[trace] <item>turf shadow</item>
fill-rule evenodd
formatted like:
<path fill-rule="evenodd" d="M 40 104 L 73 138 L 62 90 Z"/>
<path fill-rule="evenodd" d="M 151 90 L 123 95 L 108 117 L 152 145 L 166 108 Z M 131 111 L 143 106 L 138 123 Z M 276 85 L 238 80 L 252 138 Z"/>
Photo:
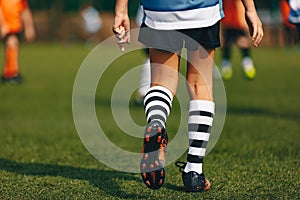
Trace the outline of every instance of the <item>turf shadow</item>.
<path fill-rule="evenodd" d="M 181 192 L 184 192 L 183 186 L 179 186 L 168 183 L 165 183 L 163 187 L 166 187 L 168 189 Z"/>
<path fill-rule="evenodd" d="M 0 170 L 4 170 L 4 171 L 27 175 L 36 176 L 64 177 L 70 179 L 86 180 L 103 191 L 107 194 L 115 197 L 119 197 L 125 199 L 130 199 L 134 198 L 136 199 L 147 198 L 147 196 L 141 194 L 133 193 L 128 193 L 122 190 L 120 186 L 117 182 L 117 180 L 132 180 L 141 183 L 140 179 L 136 177 L 132 174 L 114 171 L 95 169 L 81 168 L 79 167 L 65 166 L 53 164 L 31 163 L 22 163 L 0 158 Z"/>

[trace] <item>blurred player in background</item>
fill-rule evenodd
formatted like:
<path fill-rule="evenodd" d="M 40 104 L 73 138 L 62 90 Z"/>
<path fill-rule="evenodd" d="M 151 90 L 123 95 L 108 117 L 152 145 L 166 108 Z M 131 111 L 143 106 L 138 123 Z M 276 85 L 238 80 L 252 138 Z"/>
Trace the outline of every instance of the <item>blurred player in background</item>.
<path fill-rule="evenodd" d="M 1 35 L 4 40 L 5 46 L 5 54 L 4 67 L 2 73 L 2 82 L 16 84 L 21 83 L 22 79 L 20 74 L 18 58 L 19 58 L 19 51 L 20 35 L 24 27 L 24 33 L 25 37 L 28 42 L 32 42 L 35 38 L 35 32 L 33 22 L 32 14 L 27 2 L 27 0 L 0 0 L 0 17 Z"/>
<path fill-rule="evenodd" d="M 281 0 L 280 3 L 280 8 L 282 21 L 283 35 L 284 45 L 289 48 L 294 46 L 297 42 L 297 35 L 296 26 L 289 21 L 288 18 L 290 12 L 290 8 L 288 0 Z"/>
<path fill-rule="evenodd" d="M 233 77 L 233 72 L 231 60 L 232 57 L 231 52 L 233 44 L 236 43 L 242 55 L 242 69 L 246 78 L 251 80 L 255 78 L 256 74 L 256 70 L 250 53 L 251 49 L 251 45 L 247 31 L 248 27 L 244 17 L 245 13 L 245 10 L 243 6 L 242 1 L 238 0 L 223 0 L 223 9 L 226 17 L 221 20 L 221 24 L 223 39 L 222 54 L 221 69 L 221 73 L 224 80 L 229 80 Z"/>
<path fill-rule="evenodd" d="M 135 103 L 138 105 L 143 105 L 144 97 L 146 94 L 146 93 L 150 87 L 151 78 L 150 71 L 150 65 L 149 50 L 150 49 L 146 48 L 144 50 L 146 57 L 142 66 L 142 70 L 140 82 L 140 85 L 137 91 L 137 94 L 135 99 Z M 139 6 L 136 17 L 136 23 L 138 27 L 140 27 L 142 23 L 144 15 L 143 7 L 141 6 Z"/>
<path fill-rule="evenodd" d="M 81 7 L 80 14 L 80 15 L 83 21 L 84 36 L 84 40 L 85 40 L 87 44 L 92 42 L 97 41 L 97 34 L 100 30 L 102 26 L 102 19 L 101 19 L 99 11 L 95 8 L 94 8 L 92 4 L 85 4 Z"/>
<path fill-rule="evenodd" d="M 291 23 L 295 24 L 297 30 L 298 38 L 298 45 L 300 42 L 300 0 L 289 0 L 290 8 L 291 8 L 289 16 L 289 18 L 288 18 Z"/>

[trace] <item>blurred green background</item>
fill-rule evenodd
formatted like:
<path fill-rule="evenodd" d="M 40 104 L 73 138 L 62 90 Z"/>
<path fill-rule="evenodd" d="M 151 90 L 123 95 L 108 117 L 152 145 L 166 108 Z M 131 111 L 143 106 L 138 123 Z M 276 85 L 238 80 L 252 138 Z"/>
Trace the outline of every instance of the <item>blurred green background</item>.
<path fill-rule="evenodd" d="M 115 2 L 116 1 L 99 0 L 55 0 L 47 1 L 33 0 L 29 0 L 29 2 L 34 10 L 45 9 L 50 9 L 54 7 L 58 7 L 62 9 L 64 11 L 77 11 L 83 3 L 91 3 L 97 8 L 103 11 L 113 11 Z M 255 1 L 256 5 L 261 8 L 273 9 L 274 10 L 278 9 L 278 0 L 267 0 L 263 1 Z M 132 9 L 132 6 L 136 8 L 140 1 L 136 0 L 132 0 L 128 2 L 130 3 L 129 4 Z M 134 15 L 136 13 L 134 12 L 129 12 Z M 137 10 L 131 9 L 131 11 L 135 11 Z"/>
<path fill-rule="evenodd" d="M 110 29 L 111 31 L 115 1 L 99 0 L 53 0 L 49 1 L 29 0 L 30 7 L 32 8 L 34 17 L 35 25 L 37 32 L 37 39 L 41 41 L 50 41 L 57 40 L 65 42 L 73 42 L 78 40 L 82 40 L 81 19 L 79 15 L 79 11 L 82 5 L 86 3 L 92 3 L 99 12 L 103 20 L 103 26 L 98 35 L 98 39 L 101 41 L 112 35 Z M 283 46 L 281 19 L 279 8 L 279 0 L 269 0 L 259 1 L 255 1 L 259 14 L 264 25 L 265 34 L 266 36 L 263 42 L 263 45 L 270 46 Z M 134 18 L 136 14 L 139 3 L 139 0 L 131 0 L 129 3 L 129 14 L 132 20 L 132 27 L 136 27 Z"/>

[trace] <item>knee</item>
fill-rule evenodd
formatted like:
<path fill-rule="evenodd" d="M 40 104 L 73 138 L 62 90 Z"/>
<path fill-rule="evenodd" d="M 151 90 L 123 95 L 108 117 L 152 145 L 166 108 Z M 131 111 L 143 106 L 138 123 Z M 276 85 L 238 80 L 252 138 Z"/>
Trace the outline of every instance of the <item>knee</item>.
<path fill-rule="evenodd" d="M 250 46 L 250 42 L 248 38 L 243 36 L 243 37 L 238 38 L 237 43 L 237 45 L 241 48 L 249 48 Z"/>
<path fill-rule="evenodd" d="M 7 47 L 18 47 L 19 45 L 19 40 L 17 36 L 15 35 L 11 35 L 9 36 L 8 36 L 5 43 Z"/>

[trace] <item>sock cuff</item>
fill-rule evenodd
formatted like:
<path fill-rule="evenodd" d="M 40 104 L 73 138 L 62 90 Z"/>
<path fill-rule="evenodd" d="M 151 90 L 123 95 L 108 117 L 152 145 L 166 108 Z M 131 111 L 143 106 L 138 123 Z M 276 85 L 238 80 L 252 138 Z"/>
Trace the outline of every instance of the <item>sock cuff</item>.
<path fill-rule="evenodd" d="M 147 92 L 146 95 L 152 92 L 153 91 L 158 90 L 164 93 L 165 93 L 171 102 L 173 101 L 173 95 L 171 91 L 165 87 L 161 86 L 152 86 L 154 87 L 150 87 Z"/>
<path fill-rule="evenodd" d="M 200 163 L 193 163 L 187 162 L 187 164 L 184 170 L 185 173 L 187 173 L 191 171 L 197 172 L 197 173 L 201 174 L 203 173 L 202 169 L 202 165 L 204 164 Z"/>
<path fill-rule="evenodd" d="M 189 112 L 194 111 L 202 111 L 211 112 L 209 113 L 215 114 L 215 103 L 213 101 L 203 100 L 191 100 L 190 103 Z"/>

